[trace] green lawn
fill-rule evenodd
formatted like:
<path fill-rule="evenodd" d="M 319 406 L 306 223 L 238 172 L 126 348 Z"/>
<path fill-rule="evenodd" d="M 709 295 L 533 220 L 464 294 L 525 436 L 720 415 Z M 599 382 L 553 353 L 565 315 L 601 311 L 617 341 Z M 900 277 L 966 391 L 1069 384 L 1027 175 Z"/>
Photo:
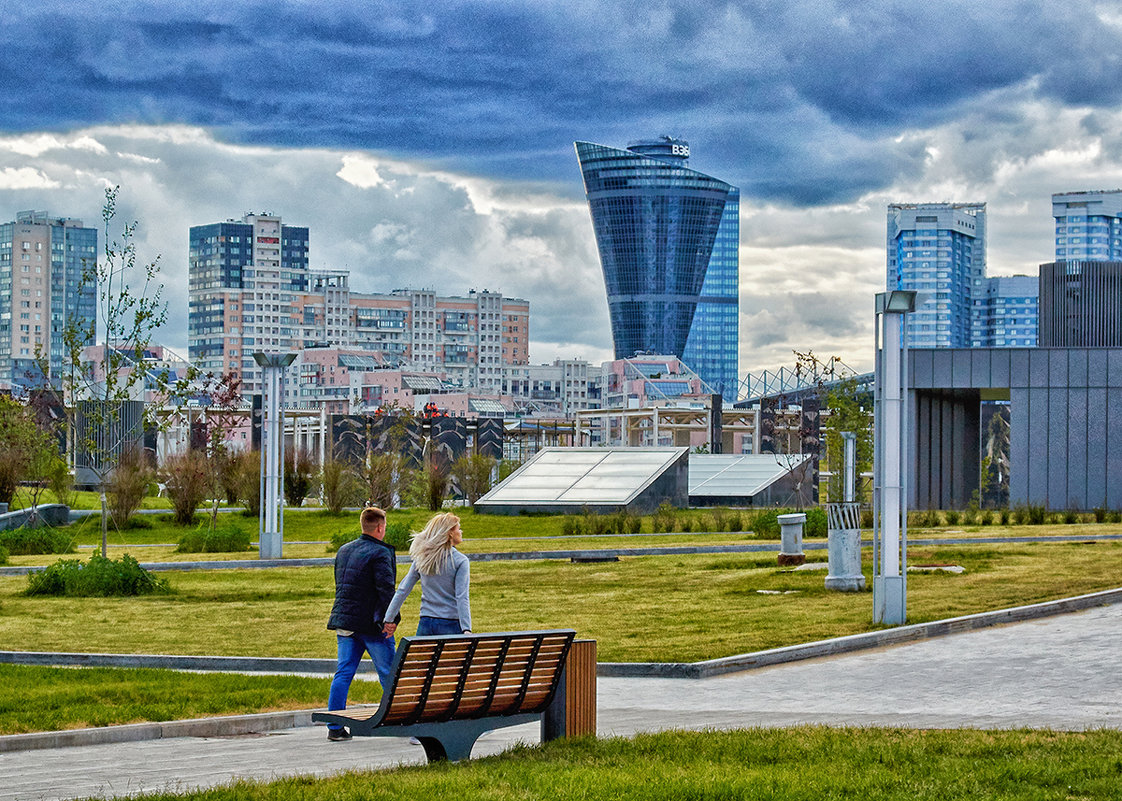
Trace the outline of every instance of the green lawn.
<path fill-rule="evenodd" d="M 1122 780 L 1122 732 L 1057 733 L 1044 731 L 928 731 L 864 729 L 795 728 L 722 732 L 669 732 L 624 739 L 556 741 L 539 747 L 521 746 L 501 755 L 466 762 L 349 773 L 326 779 L 301 777 L 268 782 L 241 782 L 205 791 L 142 795 L 133 798 L 196 801 L 349 801 L 353 799 L 481 799 L 485 801 L 649 799 L 660 801 L 724 801 L 728 799 L 768 799 L 772 801 L 817 801 L 821 799 L 860 799 L 864 801 L 1103 801 L 1118 799 Z"/>
<path fill-rule="evenodd" d="M 582 637 L 597 639 L 600 661 L 695 661 L 871 630 L 871 593 L 830 593 L 823 588 L 824 572 L 778 570 L 773 553 L 626 557 L 615 563 L 572 564 L 566 560 L 478 562 L 472 564 L 472 605 L 476 631 L 574 627 Z M 334 592 L 330 567 L 164 572 L 174 594 L 133 598 L 64 598 L 22 597 L 27 577 L 0 577 L 0 644 L 14 650 L 333 657 L 334 641 L 325 627 Z M 1118 587 L 1122 542 L 912 547 L 910 563 L 961 564 L 965 574 L 911 574 L 908 581 L 909 622 L 922 622 Z M 417 620 L 416 592 L 403 611 L 402 633 L 411 633 Z M 816 550 L 809 558 L 825 561 L 826 552 Z"/>
<path fill-rule="evenodd" d="M 0 664 L 0 735 L 115 725 L 138 722 L 179 720 L 211 716 L 326 707 L 330 679 L 287 676 L 258 676 L 216 673 L 203 674 L 151 669 L 59 668 Z M 382 696 L 379 683 L 360 680 L 354 683 L 348 699 L 353 703 L 374 703 Z"/>

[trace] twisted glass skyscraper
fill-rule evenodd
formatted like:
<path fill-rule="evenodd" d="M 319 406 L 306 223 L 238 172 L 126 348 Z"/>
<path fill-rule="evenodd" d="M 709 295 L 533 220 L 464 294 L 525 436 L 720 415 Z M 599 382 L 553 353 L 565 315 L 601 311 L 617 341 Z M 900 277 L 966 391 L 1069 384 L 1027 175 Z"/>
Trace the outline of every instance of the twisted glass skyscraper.
<path fill-rule="evenodd" d="M 736 347 L 730 353 L 724 339 L 711 340 L 708 329 L 721 329 L 727 337 L 728 307 L 732 305 L 731 324 L 736 322 L 735 304 L 728 303 L 723 296 L 737 297 L 738 288 L 729 286 L 730 265 L 735 276 L 735 256 L 730 256 L 728 244 L 738 237 L 738 223 L 726 227 L 725 243 L 720 249 L 722 267 L 715 273 L 711 303 L 720 314 L 703 316 L 704 328 L 691 335 L 702 296 L 728 199 L 737 197 L 735 187 L 685 166 L 689 153 L 688 143 L 667 137 L 632 144 L 624 150 L 586 142 L 575 143 L 585 185 L 605 281 L 616 358 L 629 358 L 642 351 L 681 357 L 715 389 L 731 397 L 736 391 Z M 695 364 L 686 359 L 687 339 L 694 354 L 711 362 Z"/>

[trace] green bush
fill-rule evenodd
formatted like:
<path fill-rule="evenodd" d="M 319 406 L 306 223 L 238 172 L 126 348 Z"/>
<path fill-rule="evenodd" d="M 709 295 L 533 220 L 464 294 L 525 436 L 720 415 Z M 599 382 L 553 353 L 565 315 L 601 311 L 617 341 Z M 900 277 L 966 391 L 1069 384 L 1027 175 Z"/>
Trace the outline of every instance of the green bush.
<path fill-rule="evenodd" d="M 134 558 L 125 553 L 119 560 L 109 559 L 95 553 L 86 564 L 76 559 L 60 560 L 41 572 L 29 574 L 27 588 L 22 594 L 29 596 L 39 595 L 96 597 L 127 596 L 171 592 L 168 583 L 140 566 Z"/>
<path fill-rule="evenodd" d="M 1104 507 L 1097 507 L 1093 509 L 1094 518 L 1096 523 L 1103 523 L 1106 521 L 1107 511 Z"/>
<path fill-rule="evenodd" d="M 333 534 L 330 542 L 327 547 L 328 552 L 337 552 L 341 546 L 361 535 L 359 531 L 350 528 L 346 528 Z"/>
<path fill-rule="evenodd" d="M 669 502 L 664 501 L 657 509 L 652 517 L 652 533 L 662 533 L 674 531 L 675 519 L 676 516 L 674 507 L 671 506 Z"/>
<path fill-rule="evenodd" d="M 948 526 L 955 526 L 959 524 L 961 519 L 961 513 L 954 509 L 945 511 L 945 518 Z"/>
<path fill-rule="evenodd" d="M 728 520 L 728 532 L 741 532 L 744 527 L 743 517 L 740 511 L 734 511 L 730 513 Z"/>
<path fill-rule="evenodd" d="M 777 518 L 780 511 L 770 509 L 757 512 L 751 524 L 751 528 L 757 537 L 766 538 L 774 538 L 779 536 L 779 526 Z"/>
<path fill-rule="evenodd" d="M 581 532 L 581 527 L 579 518 L 575 515 L 571 514 L 566 514 L 562 521 L 562 534 L 566 536 L 578 536 Z"/>
<path fill-rule="evenodd" d="M 70 535 L 57 528 L 43 526 L 38 528 L 21 528 L 0 532 L 0 547 L 4 547 L 11 555 L 74 553 L 75 547 Z"/>
<path fill-rule="evenodd" d="M 992 524 L 994 516 L 992 510 L 983 510 L 979 516 L 979 523 L 983 526 L 988 526 Z"/>
<path fill-rule="evenodd" d="M 1046 523 L 1048 517 L 1046 508 L 1042 505 L 1031 505 L 1027 507 L 1027 522 L 1031 525 L 1042 525 Z"/>
<path fill-rule="evenodd" d="M 393 521 L 387 523 L 384 541 L 393 547 L 399 552 L 407 552 L 409 548 L 411 537 L 411 532 L 409 526 L 403 522 L 399 521 Z"/>
<path fill-rule="evenodd" d="M 251 538 L 249 532 L 242 529 L 234 523 L 225 523 L 212 531 L 208 522 L 203 522 L 194 530 L 181 535 L 176 551 L 182 553 L 216 553 L 237 552 L 249 550 Z"/>
<path fill-rule="evenodd" d="M 820 507 L 814 507 L 806 510 L 806 522 L 804 528 L 804 535 L 808 537 L 814 537 L 819 538 L 828 536 L 828 519 L 825 510 Z"/>
<path fill-rule="evenodd" d="M 870 509 L 863 509 L 860 513 L 860 527 L 863 529 L 872 529 L 874 525 L 874 512 Z"/>
<path fill-rule="evenodd" d="M 1075 524 L 1080 522 L 1080 517 L 1078 513 L 1072 510 L 1065 510 L 1063 513 L 1063 524 Z"/>
<path fill-rule="evenodd" d="M 1105 518 L 1105 522 L 1110 523 L 1122 523 L 1122 511 L 1115 510 L 1108 513 Z"/>
<path fill-rule="evenodd" d="M 0 565 L 7 564 L 9 560 L 10 554 L 8 550 L 0 545 Z"/>

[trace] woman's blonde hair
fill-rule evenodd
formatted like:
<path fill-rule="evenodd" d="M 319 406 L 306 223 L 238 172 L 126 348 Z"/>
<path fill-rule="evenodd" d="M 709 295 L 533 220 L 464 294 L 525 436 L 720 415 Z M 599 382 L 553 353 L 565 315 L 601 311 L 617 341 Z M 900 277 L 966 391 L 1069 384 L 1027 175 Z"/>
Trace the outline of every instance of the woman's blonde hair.
<path fill-rule="evenodd" d="M 434 575 L 444 571 L 452 548 L 451 532 L 460 522 L 458 517 L 451 513 L 442 513 L 433 517 L 420 532 L 413 534 L 409 551 L 413 563 L 422 575 Z"/>

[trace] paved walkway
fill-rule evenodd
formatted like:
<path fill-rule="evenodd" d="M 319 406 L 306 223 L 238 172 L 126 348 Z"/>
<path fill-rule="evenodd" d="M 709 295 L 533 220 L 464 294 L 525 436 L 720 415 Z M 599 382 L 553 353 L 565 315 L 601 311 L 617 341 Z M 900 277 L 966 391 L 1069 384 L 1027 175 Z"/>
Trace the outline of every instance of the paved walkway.
<path fill-rule="evenodd" d="M 599 732 L 606 736 L 672 728 L 784 726 L 802 724 L 1004 728 L 1039 727 L 1072 730 L 1104 727 L 1122 729 L 1122 603 L 1082 612 L 847 655 L 802 662 L 703 680 L 602 678 L 599 682 Z M 298 774 L 325 775 L 341 771 L 423 763 L 422 750 L 397 738 L 357 739 L 348 743 L 327 743 L 322 726 L 227 738 L 184 738 L 0 754 L 0 801 L 30 801 L 133 794 L 144 791 L 208 786 L 238 778 L 267 779 Z M 499 752 L 516 740 L 538 741 L 536 725 L 498 730 L 479 740 L 475 756 Z"/>

